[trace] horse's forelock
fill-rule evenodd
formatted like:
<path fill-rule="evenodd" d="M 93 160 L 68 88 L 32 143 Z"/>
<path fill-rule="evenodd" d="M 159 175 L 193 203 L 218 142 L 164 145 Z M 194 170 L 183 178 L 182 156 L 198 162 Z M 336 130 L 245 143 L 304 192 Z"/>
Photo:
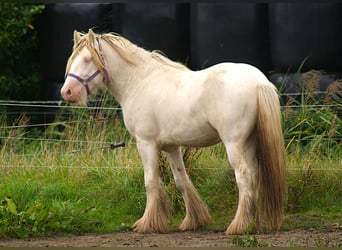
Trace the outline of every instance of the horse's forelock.
<path fill-rule="evenodd" d="M 86 38 L 84 33 L 79 33 L 80 37 L 77 41 L 75 39 L 74 42 L 73 49 L 72 53 L 68 59 L 65 74 L 65 78 L 67 74 L 68 72 L 69 74 L 70 68 L 73 62 L 76 57 L 80 52 L 83 47 L 85 46 L 85 42 Z"/>
<path fill-rule="evenodd" d="M 88 49 L 91 54 L 93 60 L 98 69 L 100 70 L 103 75 L 105 71 L 108 71 L 105 67 L 103 60 L 98 50 L 98 45 L 96 41 L 96 37 L 95 33 L 90 30 L 87 34 L 81 33 L 80 32 L 81 38 L 74 44 L 73 49 L 73 51 L 71 55 L 68 60 L 65 74 L 67 74 L 70 70 L 70 68 L 75 58 L 80 54 L 81 50 L 85 47 Z"/>

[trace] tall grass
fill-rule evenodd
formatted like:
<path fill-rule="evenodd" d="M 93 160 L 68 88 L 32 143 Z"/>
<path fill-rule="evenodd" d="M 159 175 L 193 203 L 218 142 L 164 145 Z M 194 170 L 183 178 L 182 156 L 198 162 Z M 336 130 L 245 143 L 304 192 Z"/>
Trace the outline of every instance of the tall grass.
<path fill-rule="evenodd" d="M 289 98 L 283 110 L 283 125 L 287 156 L 287 181 L 288 189 L 287 214 L 292 215 L 292 219 L 287 218 L 289 223 L 285 227 L 292 228 L 298 226 L 319 228 L 334 220 L 338 223 L 341 223 L 342 201 L 341 197 L 342 187 L 342 143 L 342 124 L 341 117 L 338 116 L 338 111 L 342 109 L 341 100 L 336 98 L 333 101 L 329 96 L 317 94 L 319 89 L 319 81 L 322 73 L 318 71 L 310 71 L 302 75 L 302 93 L 299 99 Z M 331 92 L 342 91 L 337 89 L 332 89 L 338 82 L 335 82 L 330 85 Z"/>
<path fill-rule="evenodd" d="M 0 158 L 0 237 L 21 237 L 63 234 L 80 234 L 88 232 L 111 232 L 130 230 L 130 226 L 143 214 L 145 203 L 145 195 L 142 166 L 134 142 L 124 127 L 121 115 L 117 110 L 104 110 L 70 109 L 66 107 L 61 110 L 55 122 L 42 131 L 31 129 L 29 116 L 21 115 L 13 124 L 8 124 L 2 119 Z M 330 108 L 313 106 L 315 99 L 305 99 L 305 90 L 301 100 L 292 100 L 299 108 L 287 107 L 283 110 L 284 126 L 287 154 L 287 174 L 288 198 L 283 229 L 314 227 L 321 228 L 330 223 L 342 223 L 342 188 L 341 135 L 342 127 L 340 118 Z M 233 171 L 227 162 L 226 154 L 222 143 L 209 148 L 195 149 L 184 148 L 183 152 L 189 174 L 215 220 L 208 228 L 223 230 L 234 216 L 237 204 L 238 194 Z M 176 188 L 171 172 L 165 157 L 161 155 L 160 165 L 163 175 L 162 179 L 172 205 L 171 228 L 175 228 L 182 220 L 185 210 L 181 194 Z M 123 141 L 128 145 L 124 148 L 110 149 L 110 144 Z M 111 97 L 105 97 L 102 106 L 116 106 Z M 304 215 L 306 220 L 300 220 Z"/>

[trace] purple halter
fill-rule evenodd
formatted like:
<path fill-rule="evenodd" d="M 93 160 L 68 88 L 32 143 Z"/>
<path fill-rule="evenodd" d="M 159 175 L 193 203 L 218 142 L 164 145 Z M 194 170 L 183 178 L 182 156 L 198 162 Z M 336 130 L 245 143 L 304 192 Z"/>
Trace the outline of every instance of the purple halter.
<path fill-rule="evenodd" d="M 96 70 L 91 76 L 86 79 L 84 79 L 81 77 L 75 74 L 71 73 L 67 73 L 67 76 L 74 78 L 83 84 L 86 89 L 87 93 L 87 95 L 90 95 L 90 91 L 88 83 L 94 79 L 101 71 L 100 70 Z M 102 47 L 100 43 L 98 36 L 96 39 L 98 43 L 99 51 L 103 61 L 104 61 L 104 59 Z M 104 69 L 104 79 L 107 84 L 111 83 L 110 82 L 109 74 L 108 74 L 107 70 Z"/>

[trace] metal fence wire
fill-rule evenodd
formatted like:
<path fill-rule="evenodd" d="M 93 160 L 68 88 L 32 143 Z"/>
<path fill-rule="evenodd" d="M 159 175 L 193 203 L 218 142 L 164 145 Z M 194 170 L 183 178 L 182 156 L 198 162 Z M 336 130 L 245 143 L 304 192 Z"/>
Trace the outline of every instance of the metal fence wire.
<path fill-rule="evenodd" d="M 63 109 L 67 112 L 78 110 L 105 112 L 120 112 L 122 108 L 118 107 L 89 106 L 85 107 L 77 106 L 71 106 L 63 101 L 27 101 L 5 100 L 0 100 L 0 117 L 5 117 L 8 115 L 12 115 L 17 116 L 23 113 L 34 116 L 45 115 L 48 113 L 43 109 L 52 110 L 49 114 L 55 117 L 58 112 Z M 4 140 L 23 141 L 31 142 L 36 141 L 43 143 L 69 143 L 95 145 L 90 148 L 80 149 L 76 149 L 64 153 L 67 154 L 73 154 L 77 152 L 92 150 L 113 149 L 117 147 L 124 146 L 124 142 L 114 143 L 115 142 L 110 143 L 102 141 L 82 140 L 52 139 L 46 138 L 17 136 L 7 135 L 0 135 L 0 142 Z M 65 120 L 55 119 L 50 122 L 13 125 L 0 124 L 1 131 L 22 128 L 37 128 L 51 126 L 81 123 L 88 123 L 90 120 Z M 1 167 L 16 168 L 48 168 L 52 169 L 57 168 L 91 168 L 124 169 L 130 169 L 133 167 L 125 166 L 50 166 L 37 166 L 32 165 L 28 166 L 24 166 L 7 164 L 0 164 Z M 337 103 L 331 104 L 318 103 L 310 105 L 295 104 L 291 105 L 281 105 L 282 110 L 289 108 L 297 109 L 298 108 L 308 108 L 317 109 L 321 108 L 342 109 L 342 104 Z M 310 169 L 313 171 L 342 171 L 342 159 L 341 162 L 341 168 L 328 168 Z M 337 140 L 342 141 L 342 137 L 335 137 L 331 138 L 320 138 L 320 140 Z M 302 93 L 290 93 L 285 96 L 295 96 L 302 95 Z M 302 168 L 291 168 L 290 171 L 302 171 Z M 22 154 L 18 157 L 32 156 L 34 154 Z M 13 112 L 9 109 L 14 106 L 17 110 Z M 94 103 L 102 102 L 94 99 Z M 129 142 L 128 145 L 135 144 L 134 142 Z M 314 137 L 306 140 L 314 140 Z M 6 158 L 11 156 L 2 156 Z M 33 110 L 35 109 L 40 109 L 37 111 Z M 215 168 L 219 169 L 222 167 L 217 167 Z"/>

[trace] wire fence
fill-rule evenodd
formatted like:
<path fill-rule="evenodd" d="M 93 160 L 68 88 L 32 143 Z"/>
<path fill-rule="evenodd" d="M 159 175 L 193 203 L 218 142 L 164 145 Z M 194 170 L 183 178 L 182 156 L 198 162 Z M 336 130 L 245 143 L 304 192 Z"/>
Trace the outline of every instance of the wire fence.
<path fill-rule="evenodd" d="M 143 168 L 139 168 L 132 166 L 110 166 L 112 165 L 104 166 L 99 166 L 95 165 L 93 166 L 89 165 L 85 166 L 81 166 L 53 165 L 18 165 L 4 164 L 0 164 L 0 167 L 5 168 L 14 169 L 12 168 L 23 169 L 56 169 L 60 168 L 65 169 L 106 169 L 119 170 L 117 169 L 124 170 L 135 170 L 139 169 L 139 170 L 143 171 Z M 323 172 L 327 171 L 336 172 L 341 172 L 342 168 L 320 168 L 318 169 L 314 168 L 307 170 L 309 169 L 301 168 L 287 168 L 286 171 L 302 171 Z M 193 167 L 190 169 L 197 170 L 215 170 L 220 171 L 226 169 L 228 165 L 224 165 L 226 166 L 204 167 Z"/>
<path fill-rule="evenodd" d="M 61 100 L 51 101 L 29 101 L 7 100 L 0 100 L 0 115 L 19 115 L 24 113 L 28 115 L 34 115 L 36 116 L 50 114 L 54 116 L 59 112 L 57 111 L 62 109 L 70 111 L 75 110 L 86 110 L 90 111 L 94 110 L 103 112 L 104 111 L 112 111 L 117 112 L 122 110 L 121 107 L 85 106 L 87 107 L 81 106 L 71 105 Z M 23 128 L 42 127 L 60 125 L 80 123 L 85 123 L 90 121 L 88 120 L 71 120 L 67 121 L 65 120 L 61 121 L 55 120 L 51 122 L 17 125 L 13 125 L 15 124 L 4 126 L 5 125 L 0 126 L 0 129 Z M 293 103 L 289 105 L 281 105 L 281 109 L 284 110 L 289 108 L 294 109 L 300 109 L 307 108 L 316 109 L 323 108 L 342 109 L 342 103 L 324 104 L 318 103 L 309 105 L 297 103 Z M 287 93 L 286 94 L 282 94 L 279 96 L 298 96 L 304 93 Z M 7 109 L 9 107 L 15 107 L 22 110 L 18 110 L 14 112 Z M 102 100 L 91 100 L 95 103 L 100 103 Z M 43 111 L 44 108 L 48 110 L 53 109 L 51 112 Z M 317 92 L 320 94 L 324 94 L 326 92 Z M 35 109 L 39 109 L 39 111 L 34 111 Z M 32 108 L 30 110 L 26 108 Z"/>
<path fill-rule="evenodd" d="M 24 113 L 28 115 L 40 115 L 47 114 L 47 112 L 41 110 L 48 109 L 46 110 L 53 109 L 55 110 L 49 113 L 54 116 L 61 110 L 69 111 L 78 110 L 109 112 L 111 111 L 116 112 L 121 111 L 121 107 L 86 106 L 88 107 L 75 106 L 70 105 L 65 102 L 60 100 L 54 101 L 28 101 L 6 100 L 0 100 L 0 115 L 4 116 L 9 114 L 16 115 Z M 36 141 L 49 144 L 54 143 L 84 144 L 88 145 L 92 144 L 96 146 L 82 149 L 76 149 L 64 153 L 67 154 L 72 154 L 83 151 L 107 149 L 113 149 L 113 143 L 106 142 L 102 141 L 82 140 L 52 139 L 47 138 L 15 136 L 9 135 L 5 136 L 0 136 L 0 141 L 8 140 L 19 141 Z M 68 125 L 90 122 L 86 119 L 82 120 L 76 120 L 56 119 L 50 122 L 27 124 L 0 125 L 0 130 L 7 130 L 23 128 L 35 128 L 51 126 Z M 39 166 L 35 165 L 25 166 L 6 164 L 0 164 L 1 167 L 16 168 L 52 168 L 50 169 L 58 168 L 90 168 L 94 167 L 98 168 L 115 169 L 130 169 L 133 167 L 125 166 L 50 166 Z M 310 105 L 304 105 L 295 103 L 292 105 L 282 105 L 281 109 L 292 108 L 310 108 L 314 109 L 325 108 L 341 109 L 342 105 L 337 103 L 335 104 L 326 104 L 318 103 Z M 312 171 L 342 171 L 342 168 L 321 168 L 319 169 L 312 169 Z M 342 137 L 335 137 L 331 138 L 320 138 L 320 140 L 338 140 L 342 141 Z M 23 111 L 12 112 L 7 110 L 10 107 L 14 107 L 18 109 L 26 109 Z M 283 94 L 287 96 L 299 96 L 304 93 L 292 93 L 290 94 Z M 290 171 L 302 171 L 302 168 L 291 168 Z M 32 156 L 34 154 L 22 154 L 18 157 Z M 101 103 L 101 100 L 93 100 L 94 103 Z M 33 111 L 28 109 L 41 109 L 38 111 Z M 129 142 L 130 145 L 136 143 L 132 142 Z M 313 138 L 304 140 L 313 140 Z M 220 166 L 215 168 L 220 169 Z M 342 159 L 341 161 L 341 167 L 342 165 Z"/>
<path fill-rule="evenodd" d="M 92 106 L 82 106 L 70 105 L 65 102 L 60 100 L 54 101 L 27 101 L 5 100 L 0 100 L 0 115 L 19 114 L 24 113 L 28 115 L 38 115 L 51 114 L 56 115 L 58 111 L 62 109 L 70 111 L 75 110 L 86 110 L 90 111 L 94 110 L 99 111 L 112 111 L 117 112 L 122 110 L 121 107 L 114 107 Z M 18 125 L 0 126 L 0 129 L 20 128 L 41 127 L 70 124 L 81 123 L 85 123 L 90 121 L 86 120 L 68 121 L 64 120 L 62 121 L 55 121 L 43 123 L 30 124 Z M 307 105 L 305 104 L 298 104 L 294 103 L 290 105 L 281 105 L 282 110 L 290 108 L 295 109 L 311 108 L 312 109 L 327 108 L 338 109 L 342 109 L 342 103 L 326 104 L 321 104 L 319 103 Z M 14 112 L 7 110 L 6 107 L 26 108 L 33 108 L 40 109 L 39 111 L 25 110 Z M 280 95 L 283 96 L 301 95 L 304 93 L 289 93 Z M 50 109 L 56 109 L 50 113 L 42 110 L 43 108 Z M 101 100 L 92 100 L 92 102 L 97 103 L 101 102 Z M 5 107 L 3 110 L 1 107 Z M 318 92 L 321 93 L 326 93 L 324 92 Z"/>

